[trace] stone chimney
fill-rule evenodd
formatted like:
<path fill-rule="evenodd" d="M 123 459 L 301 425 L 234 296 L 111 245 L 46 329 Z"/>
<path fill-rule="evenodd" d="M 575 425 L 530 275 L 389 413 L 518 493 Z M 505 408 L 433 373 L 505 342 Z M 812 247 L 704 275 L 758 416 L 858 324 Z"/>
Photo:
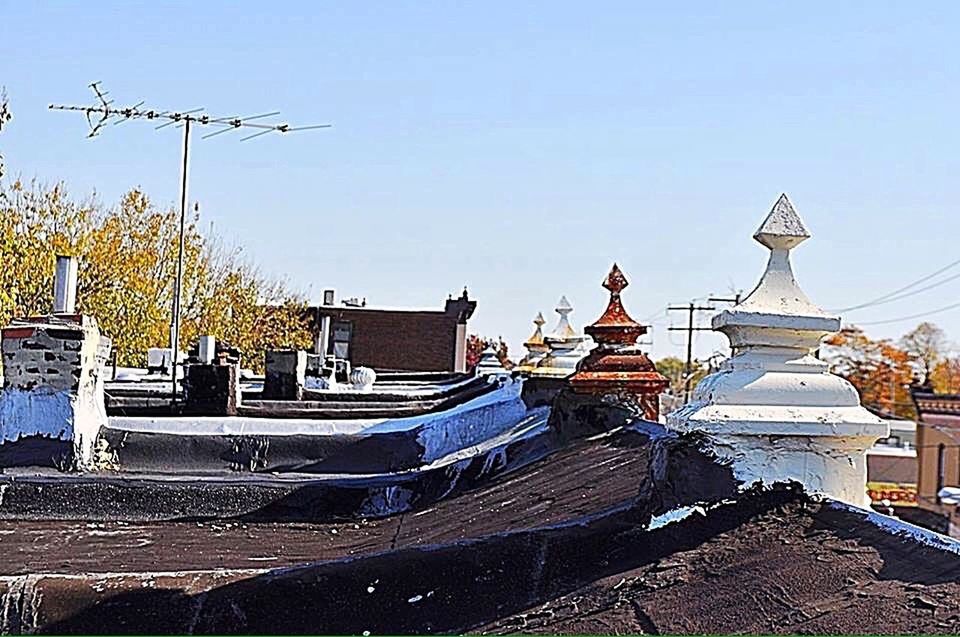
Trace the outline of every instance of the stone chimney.
<path fill-rule="evenodd" d="M 545 337 L 544 341 L 549 351 L 532 371 L 530 375 L 560 378 L 566 378 L 574 373 L 579 362 L 587 353 L 585 336 L 577 334 L 570 324 L 568 316 L 573 309 L 566 297 L 562 296 L 555 310 L 559 316 L 559 320 L 553 332 Z"/>
<path fill-rule="evenodd" d="M 599 345 L 580 362 L 576 372 L 568 381 L 575 393 L 614 397 L 616 401 L 631 408 L 648 420 L 657 421 L 659 417 L 659 395 L 669 384 L 668 379 L 657 371 L 654 365 L 636 344 L 637 339 L 647 332 L 647 328 L 634 321 L 623 307 L 620 296 L 629 283 L 615 263 L 602 285 L 611 293 L 606 311 L 597 321 L 584 329 Z"/>
<path fill-rule="evenodd" d="M 522 358 L 517 367 L 517 370 L 523 372 L 531 372 L 549 351 L 549 347 L 545 343 L 542 331 L 542 327 L 546 322 L 542 315 L 539 311 L 534 320 L 535 329 L 532 335 L 524 342 L 524 346 L 527 350 L 527 354 Z"/>
<path fill-rule="evenodd" d="M 723 461 L 730 462 L 735 476 L 746 484 L 797 481 L 810 493 L 822 493 L 839 500 L 862 506 L 867 505 L 865 451 L 879 438 L 888 436 L 888 426 L 861 406 L 854 386 L 828 371 L 828 366 L 813 355 L 824 337 L 840 330 L 840 318 L 831 316 L 810 302 L 795 280 L 789 260 L 789 252 L 810 236 L 786 195 L 781 195 L 753 238 L 770 250 L 769 262 L 757 286 L 742 303 L 713 317 L 712 328 L 727 335 L 736 354 L 697 386 L 692 402 L 667 416 L 668 427 L 681 432 L 695 432 L 704 435 L 708 448 Z"/>

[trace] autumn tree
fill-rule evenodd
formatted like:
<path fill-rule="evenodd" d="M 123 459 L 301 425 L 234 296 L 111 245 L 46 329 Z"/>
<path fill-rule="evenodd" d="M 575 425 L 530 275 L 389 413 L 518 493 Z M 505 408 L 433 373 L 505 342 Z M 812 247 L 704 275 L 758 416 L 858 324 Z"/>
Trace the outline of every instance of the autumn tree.
<path fill-rule="evenodd" d="M 145 194 L 136 189 L 125 194 L 117 205 L 107 209 L 93 198 L 77 201 L 69 197 L 62 183 L 49 187 L 16 181 L 9 186 L 0 185 L 0 320 L 4 324 L 12 317 L 47 313 L 52 306 L 54 261 L 57 254 L 72 254 L 79 259 L 77 309 L 97 318 L 102 330 L 112 338 L 121 365 L 144 366 L 147 348 L 168 346 L 180 218 L 173 210 L 156 208 Z M 261 368 L 264 349 L 275 347 L 307 347 L 310 343 L 304 300 L 281 281 L 262 275 L 237 249 L 229 249 L 216 240 L 204 237 L 198 230 L 198 215 L 194 213 L 185 226 L 181 343 L 192 343 L 200 334 L 210 334 L 240 350 L 243 365 Z"/>
<path fill-rule="evenodd" d="M 913 359 L 909 353 L 886 340 L 872 340 L 859 328 L 849 327 L 827 339 L 821 349 L 821 357 L 831 365 L 831 371 L 847 379 L 857 390 L 864 405 L 910 419 L 917 417 L 910 395 L 910 387 L 914 380 Z"/>
<path fill-rule="evenodd" d="M 938 361 L 929 375 L 929 384 L 935 392 L 951 394 L 960 393 L 960 358 L 956 357 L 945 357 Z"/>
<path fill-rule="evenodd" d="M 673 396 L 683 396 L 687 387 L 686 365 L 684 361 L 676 357 L 664 357 L 655 363 L 656 369 L 670 380 L 669 390 Z M 691 365 L 691 369 L 689 377 L 689 387 L 691 391 L 710 371 L 709 366 L 700 361 L 694 360 Z"/>
<path fill-rule="evenodd" d="M 942 329 L 929 322 L 923 322 L 900 339 L 899 347 L 910 356 L 919 384 L 926 384 L 930 379 L 931 374 L 944 357 L 944 353 L 947 348 L 947 339 Z"/>
<path fill-rule="evenodd" d="M 508 345 L 502 338 L 494 339 L 480 336 L 475 334 L 472 334 L 467 336 L 466 351 L 466 366 L 467 370 L 471 370 L 475 369 L 479 361 L 483 351 L 489 346 L 493 346 L 497 354 L 498 360 L 505 369 L 511 369 L 515 364 L 509 359 L 508 352 Z"/>

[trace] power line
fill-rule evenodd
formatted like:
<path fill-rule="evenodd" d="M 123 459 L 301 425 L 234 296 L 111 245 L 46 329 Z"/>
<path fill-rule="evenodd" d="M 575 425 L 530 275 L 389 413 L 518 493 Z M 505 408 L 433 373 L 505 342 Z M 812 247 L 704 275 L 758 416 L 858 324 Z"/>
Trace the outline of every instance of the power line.
<path fill-rule="evenodd" d="M 279 115 L 278 111 L 245 117 L 234 116 L 216 117 L 204 112 L 203 108 L 181 111 L 158 110 L 144 107 L 144 101 L 122 108 L 112 106 L 114 100 L 106 98 L 110 93 L 101 89 L 100 82 L 95 82 L 89 85 L 95 96 L 96 103 L 86 106 L 49 104 L 49 110 L 81 112 L 85 114 L 89 128 L 88 138 L 97 136 L 108 123 L 119 124 L 132 120 L 161 121 L 158 130 L 172 125 L 183 128 L 179 233 L 179 246 L 171 320 L 172 400 L 177 401 L 177 367 L 179 354 L 185 220 L 187 201 L 190 133 L 192 125 L 207 126 L 218 128 L 215 132 L 202 136 L 207 138 L 226 132 L 242 129 L 252 129 L 256 131 L 240 140 L 245 141 L 270 133 L 284 133 L 332 127 L 331 124 L 292 126 L 287 123 L 253 122 L 249 121 Z"/>
<path fill-rule="evenodd" d="M 855 324 L 859 326 L 865 326 L 886 324 L 893 323 L 925 317 L 960 307 L 960 302 L 958 302 L 932 310 L 911 315 L 890 319 L 876 321 L 862 322 L 856 322 Z"/>
<path fill-rule="evenodd" d="M 860 309 L 885 302 L 891 297 L 896 296 L 949 270 L 960 264 L 960 258 L 931 273 L 889 293 L 876 298 L 870 301 L 858 305 L 837 309 L 829 310 L 833 312 L 848 312 L 853 310 Z"/>
<path fill-rule="evenodd" d="M 938 287 L 956 279 L 960 279 L 960 273 L 958 273 L 931 284 L 918 289 L 914 290 L 872 303 L 865 307 L 871 307 L 898 301 Z"/>

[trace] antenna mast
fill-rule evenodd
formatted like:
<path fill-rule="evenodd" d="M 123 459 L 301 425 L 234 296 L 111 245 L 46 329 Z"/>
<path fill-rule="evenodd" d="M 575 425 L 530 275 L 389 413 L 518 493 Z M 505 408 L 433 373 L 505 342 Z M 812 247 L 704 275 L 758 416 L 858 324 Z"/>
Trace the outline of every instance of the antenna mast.
<path fill-rule="evenodd" d="M 296 126 L 284 123 L 254 121 L 279 115 L 278 111 L 245 117 L 234 116 L 216 117 L 204 112 L 203 108 L 184 111 L 159 110 L 145 107 L 143 101 L 127 107 L 114 107 L 112 99 L 108 99 L 109 92 L 103 90 L 98 81 L 89 85 L 96 98 L 95 104 L 84 106 L 50 104 L 49 110 L 81 112 L 85 114 L 89 128 L 88 137 L 97 137 L 108 123 L 119 124 L 132 120 L 162 121 L 155 129 L 161 129 L 171 125 L 183 127 L 183 135 L 180 191 L 179 248 L 171 316 L 172 400 L 177 402 L 177 368 L 179 356 L 185 220 L 187 201 L 190 133 L 192 127 L 196 125 L 215 128 L 213 132 L 203 135 L 203 139 L 244 128 L 250 133 L 239 141 L 244 141 L 271 133 L 285 133 L 332 127 L 331 124 Z"/>

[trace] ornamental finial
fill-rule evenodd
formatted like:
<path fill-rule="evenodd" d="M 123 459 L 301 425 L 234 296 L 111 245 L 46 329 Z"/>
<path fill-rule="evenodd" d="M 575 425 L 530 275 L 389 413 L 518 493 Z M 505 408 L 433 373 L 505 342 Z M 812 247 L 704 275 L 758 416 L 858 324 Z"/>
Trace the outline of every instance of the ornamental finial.
<path fill-rule="evenodd" d="M 811 236 L 786 194 L 782 193 L 753 237 L 757 241 L 768 248 L 789 250 L 800 244 Z"/>
<path fill-rule="evenodd" d="M 603 287 L 610 291 L 613 295 L 618 295 L 630 284 L 616 263 L 614 263 L 608 275 L 603 283 Z"/>

